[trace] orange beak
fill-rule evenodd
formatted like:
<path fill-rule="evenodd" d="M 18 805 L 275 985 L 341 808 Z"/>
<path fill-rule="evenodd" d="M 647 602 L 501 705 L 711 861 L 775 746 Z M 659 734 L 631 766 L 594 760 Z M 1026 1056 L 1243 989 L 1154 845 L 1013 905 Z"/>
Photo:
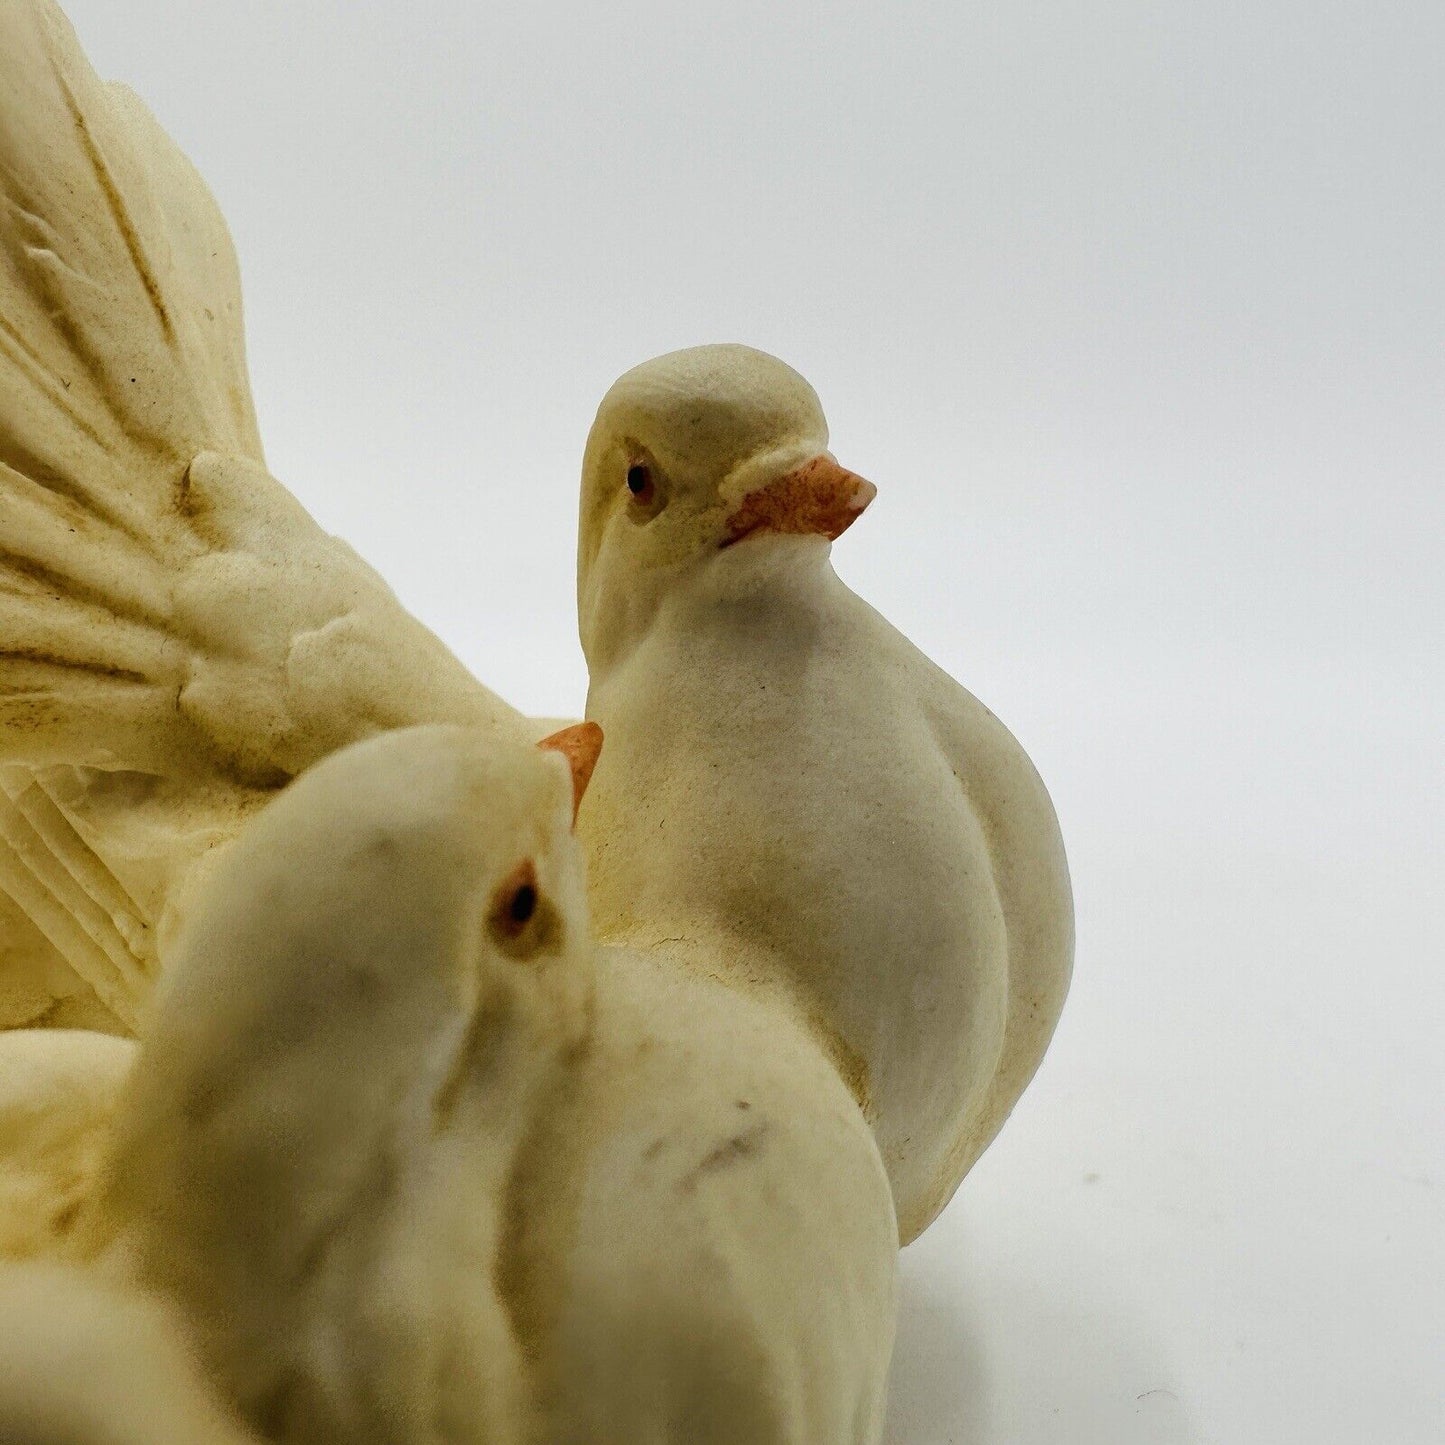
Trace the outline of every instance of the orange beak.
<path fill-rule="evenodd" d="M 728 519 L 727 534 L 721 545 L 726 548 L 752 534 L 760 532 L 823 536 L 831 541 L 842 535 L 876 496 L 876 486 L 842 467 L 828 455 L 819 455 L 746 496 Z"/>
<path fill-rule="evenodd" d="M 574 804 L 573 821 L 575 826 L 577 814 L 599 757 L 603 742 L 603 729 L 594 721 L 585 721 L 562 729 L 540 740 L 537 744 L 538 748 L 557 751 L 566 758 L 572 771 Z"/>

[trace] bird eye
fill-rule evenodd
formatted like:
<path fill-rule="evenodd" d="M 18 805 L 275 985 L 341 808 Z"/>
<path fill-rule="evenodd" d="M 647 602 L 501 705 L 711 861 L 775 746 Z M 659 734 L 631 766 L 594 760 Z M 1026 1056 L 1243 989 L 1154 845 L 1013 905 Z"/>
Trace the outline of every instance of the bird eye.
<path fill-rule="evenodd" d="M 626 479 L 628 490 L 640 505 L 649 506 L 656 498 L 656 485 L 652 469 L 644 463 L 634 463 L 628 469 Z"/>
<path fill-rule="evenodd" d="M 535 913 L 537 901 L 536 889 L 531 884 L 523 884 L 514 891 L 506 907 L 506 913 L 509 921 L 519 926 L 525 925 Z"/>
<path fill-rule="evenodd" d="M 649 458 L 637 458 L 630 461 L 626 474 L 626 485 L 630 496 L 629 509 L 634 521 L 648 521 L 661 511 L 667 500 L 665 481 Z"/>
<path fill-rule="evenodd" d="M 539 953 L 556 951 L 561 947 L 563 934 L 560 915 L 541 893 L 533 860 L 528 858 L 517 865 L 493 893 L 487 920 L 488 930 L 495 946 L 506 955 L 519 959 L 530 958 Z"/>

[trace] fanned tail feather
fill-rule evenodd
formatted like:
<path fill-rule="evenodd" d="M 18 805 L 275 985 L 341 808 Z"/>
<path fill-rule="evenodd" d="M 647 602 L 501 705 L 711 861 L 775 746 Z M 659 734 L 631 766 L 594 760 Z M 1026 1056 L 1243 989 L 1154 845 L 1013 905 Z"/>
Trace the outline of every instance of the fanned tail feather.
<path fill-rule="evenodd" d="M 53 0 L 0 0 L 0 887 L 39 931 L 0 947 L 18 1009 L 35 1005 L 38 977 L 89 989 L 124 1027 L 134 1028 L 173 908 L 210 849 L 225 842 L 274 790 L 330 751 L 383 729 L 444 720 L 522 736 L 523 720 L 477 682 L 344 544 L 322 532 L 264 466 L 246 374 L 238 270 L 225 224 L 201 179 L 132 92 L 98 81 Z"/>
<path fill-rule="evenodd" d="M 191 459 L 207 448 L 260 461 L 261 451 L 246 375 L 238 273 L 224 222 L 198 174 L 130 91 L 97 80 L 62 13 L 48 0 L 9 0 L 0 10 L 0 415 L 0 755 L 40 764 L 57 761 L 148 767 L 174 755 L 186 658 L 173 642 L 172 599 L 175 577 L 203 550 L 184 516 L 185 479 Z"/>
<path fill-rule="evenodd" d="M 191 457 L 205 448 L 261 459 L 246 379 L 235 258 L 218 212 L 199 177 L 132 93 L 97 80 L 64 17 L 49 0 L 9 0 L 0 16 L 0 204 L 0 316 L 0 365 L 4 372 L 0 455 L 12 468 L 95 508 L 142 541 L 168 505 Z"/>
<path fill-rule="evenodd" d="M 60 10 L 48 0 L 5 0 L 0 6 L 0 759 L 23 763 L 0 768 L 0 885 L 119 1022 L 130 1029 L 156 964 L 148 916 L 46 788 L 47 764 L 172 770 L 192 731 L 177 706 L 189 659 L 173 628 L 175 580 L 204 549 L 183 515 L 186 472 L 196 453 L 208 449 L 262 460 L 246 374 L 238 273 L 225 224 L 199 176 L 131 91 L 98 81 Z M 36 958 L 34 969 L 55 971 L 57 961 Z"/>

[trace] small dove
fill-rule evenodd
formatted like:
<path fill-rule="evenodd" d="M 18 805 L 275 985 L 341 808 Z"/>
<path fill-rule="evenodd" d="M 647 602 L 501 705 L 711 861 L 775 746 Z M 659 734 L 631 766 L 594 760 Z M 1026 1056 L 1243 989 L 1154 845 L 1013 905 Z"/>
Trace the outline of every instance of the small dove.
<path fill-rule="evenodd" d="M 118 1111 L 112 1157 L 86 1215 L 112 1239 L 99 1263 L 129 1284 L 170 1297 L 197 1331 L 205 1360 L 257 1430 L 282 1441 L 466 1442 L 652 1440 L 661 1445 L 873 1445 L 879 1436 L 894 1324 L 897 1221 L 877 1146 L 856 1104 L 809 1036 L 759 1002 L 624 949 L 592 949 L 572 824 L 602 739 L 596 724 L 583 722 L 543 742 L 569 764 L 455 728 L 408 729 L 345 750 L 312 769 L 248 826 L 199 894 Z"/>
<path fill-rule="evenodd" d="M 603 399 L 585 449 L 580 516 L 578 617 L 591 678 L 587 710 L 609 739 L 578 824 L 588 855 L 594 923 L 601 940 L 689 958 L 692 966 L 769 999 L 813 1032 L 847 1080 L 874 1127 L 893 1188 L 902 1241 L 920 1234 L 1000 1127 L 1038 1065 L 1062 1007 L 1072 962 L 1072 904 L 1065 860 L 1051 801 L 1026 754 L 999 721 L 837 578 L 829 548 L 871 502 L 875 488 L 833 459 L 819 399 L 804 379 L 775 358 L 739 345 L 678 351 L 628 371 Z"/>
<path fill-rule="evenodd" d="M 444 726 L 403 730 L 350 747 L 313 769 L 259 814 L 213 871 L 184 930 L 116 1120 L 114 1152 L 94 1208 L 120 1232 L 106 1261 L 137 1285 L 170 1297 L 193 1326 L 207 1365 L 255 1428 L 272 1440 L 409 1445 L 507 1445 L 527 1439 L 528 1405 L 519 1344 L 497 1284 L 511 1223 L 513 1181 L 532 1126 L 588 1035 L 593 978 L 581 856 L 572 831 L 576 799 L 598 732 L 586 723 L 546 748 L 491 748 L 486 735 Z"/>

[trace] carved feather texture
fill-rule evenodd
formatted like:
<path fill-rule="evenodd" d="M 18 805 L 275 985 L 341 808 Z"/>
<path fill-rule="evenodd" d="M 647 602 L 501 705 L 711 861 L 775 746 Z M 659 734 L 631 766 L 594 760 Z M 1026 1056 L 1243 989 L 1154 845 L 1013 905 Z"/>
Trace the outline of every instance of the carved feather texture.
<path fill-rule="evenodd" d="M 0 7 L 0 765 L 0 887 L 35 924 L 49 951 L 19 949 L 36 976 L 1 997 L 30 998 L 61 960 L 127 1028 L 156 971 L 160 917 L 208 848 L 226 840 L 261 798 L 331 751 L 379 730 L 438 720 L 522 733 L 522 719 L 477 682 L 346 545 L 324 533 L 265 468 L 246 375 L 238 269 L 224 222 L 200 177 L 133 94 L 96 78 L 64 17 L 50 0 L 6 0 Z M 121 879 L 127 868 L 151 881 L 141 897 Z M 139 826 L 136 797 L 165 805 Z M 17 968 L 12 947 L 0 967 Z"/>
<path fill-rule="evenodd" d="M 181 674 L 170 636 L 171 596 L 176 565 L 201 553 L 176 506 L 192 456 L 210 447 L 260 460 L 260 446 L 246 383 L 237 273 L 223 223 L 204 185 L 134 96 L 98 81 L 55 5 L 27 0 L 0 11 L 0 400 L 0 747 L 7 758 L 108 762 L 125 750 L 144 763 L 169 747 Z"/>

